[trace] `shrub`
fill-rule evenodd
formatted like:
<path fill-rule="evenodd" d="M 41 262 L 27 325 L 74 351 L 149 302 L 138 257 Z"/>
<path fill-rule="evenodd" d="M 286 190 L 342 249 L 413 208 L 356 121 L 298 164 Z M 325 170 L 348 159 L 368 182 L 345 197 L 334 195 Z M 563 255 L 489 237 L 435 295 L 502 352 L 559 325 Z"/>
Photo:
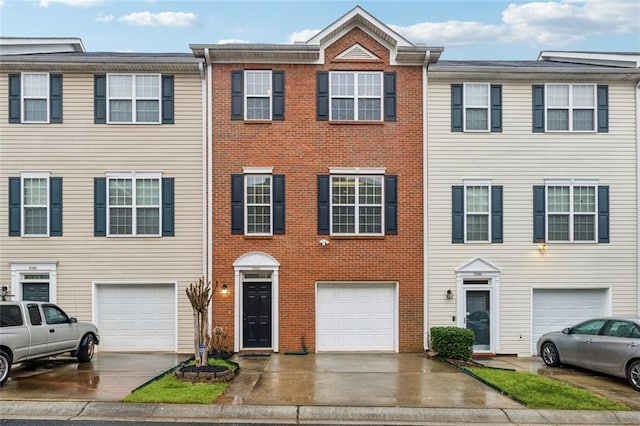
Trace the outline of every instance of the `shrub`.
<path fill-rule="evenodd" d="M 450 327 L 431 327 L 431 349 L 436 352 L 441 356 L 448 358 L 468 361 L 471 357 L 475 340 L 475 336 L 472 330 L 466 328 Z"/>

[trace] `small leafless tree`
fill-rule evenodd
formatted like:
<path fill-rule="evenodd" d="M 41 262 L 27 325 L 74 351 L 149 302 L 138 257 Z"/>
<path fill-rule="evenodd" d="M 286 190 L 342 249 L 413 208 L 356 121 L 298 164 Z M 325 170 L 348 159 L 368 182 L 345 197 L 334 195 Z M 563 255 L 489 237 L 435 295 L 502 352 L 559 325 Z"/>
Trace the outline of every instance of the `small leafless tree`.
<path fill-rule="evenodd" d="M 208 315 L 209 305 L 217 287 L 217 282 L 212 292 L 211 287 L 211 282 L 205 284 L 204 277 L 201 277 L 197 283 L 191 283 L 186 289 L 186 293 L 191 303 L 193 309 L 194 323 L 194 353 L 196 366 L 206 366 L 207 362 L 210 338 L 208 334 Z"/>

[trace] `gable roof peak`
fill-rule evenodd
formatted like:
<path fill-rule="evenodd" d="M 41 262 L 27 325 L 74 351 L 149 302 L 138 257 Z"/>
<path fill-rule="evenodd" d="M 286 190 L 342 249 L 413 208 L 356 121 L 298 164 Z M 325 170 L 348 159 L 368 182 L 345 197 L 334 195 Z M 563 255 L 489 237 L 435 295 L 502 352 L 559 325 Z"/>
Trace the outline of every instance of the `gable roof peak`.
<path fill-rule="evenodd" d="M 415 45 L 380 21 L 361 7 L 357 5 L 341 17 L 315 35 L 306 42 L 307 45 L 320 45 L 328 43 L 335 37 L 348 31 L 354 27 L 359 27 L 366 32 L 371 33 L 383 40 L 391 46 L 396 47 L 403 46 L 410 47 L 414 47 Z"/>

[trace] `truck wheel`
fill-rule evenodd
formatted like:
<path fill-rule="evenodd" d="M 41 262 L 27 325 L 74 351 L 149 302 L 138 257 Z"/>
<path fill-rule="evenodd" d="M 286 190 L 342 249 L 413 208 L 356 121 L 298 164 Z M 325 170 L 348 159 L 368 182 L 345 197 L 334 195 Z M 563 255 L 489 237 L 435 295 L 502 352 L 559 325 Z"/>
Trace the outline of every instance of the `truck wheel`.
<path fill-rule="evenodd" d="M 11 357 L 4 351 L 0 350 L 0 387 L 3 386 L 8 379 L 10 373 L 11 367 Z"/>
<path fill-rule="evenodd" d="M 77 358 L 79 362 L 89 362 L 92 358 L 94 353 L 95 345 L 95 338 L 91 335 L 87 335 L 83 339 L 77 352 Z"/>

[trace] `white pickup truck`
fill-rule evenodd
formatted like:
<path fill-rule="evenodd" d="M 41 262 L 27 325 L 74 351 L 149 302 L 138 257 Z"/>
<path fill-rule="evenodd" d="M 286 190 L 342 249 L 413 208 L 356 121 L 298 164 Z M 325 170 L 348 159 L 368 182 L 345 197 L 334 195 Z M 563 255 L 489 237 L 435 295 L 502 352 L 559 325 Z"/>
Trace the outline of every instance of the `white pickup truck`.
<path fill-rule="evenodd" d="M 79 323 L 76 318 L 70 317 L 59 307 L 49 302 L 19 301 L 12 302 L 0 301 L 0 386 L 4 385 L 9 376 L 12 364 L 56 355 L 67 352 L 76 357 L 79 362 L 89 362 L 93 356 L 95 345 L 99 344 L 99 334 L 96 326 L 90 323 Z"/>

